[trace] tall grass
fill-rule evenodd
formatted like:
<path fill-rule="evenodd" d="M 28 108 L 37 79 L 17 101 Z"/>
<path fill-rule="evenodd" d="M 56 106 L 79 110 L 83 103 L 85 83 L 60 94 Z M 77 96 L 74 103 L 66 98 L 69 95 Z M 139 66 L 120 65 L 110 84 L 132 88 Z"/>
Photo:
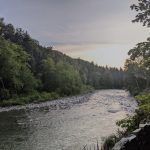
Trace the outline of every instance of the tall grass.
<path fill-rule="evenodd" d="M 80 147 L 80 150 L 112 150 L 113 146 L 114 148 L 115 143 L 119 141 L 122 137 L 126 135 L 126 132 L 123 130 L 119 130 L 119 128 L 116 134 L 113 134 L 101 140 L 104 142 L 100 145 L 102 146 L 100 146 L 97 140 L 97 143 L 92 146 L 89 147 L 88 145 L 84 145 L 81 149 Z"/>
<path fill-rule="evenodd" d="M 94 145 L 89 147 L 86 145 L 82 146 L 84 147 L 79 149 L 81 150 L 101 150 L 100 146 L 99 145 L 98 140 L 96 145 L 95 143 Z"/>

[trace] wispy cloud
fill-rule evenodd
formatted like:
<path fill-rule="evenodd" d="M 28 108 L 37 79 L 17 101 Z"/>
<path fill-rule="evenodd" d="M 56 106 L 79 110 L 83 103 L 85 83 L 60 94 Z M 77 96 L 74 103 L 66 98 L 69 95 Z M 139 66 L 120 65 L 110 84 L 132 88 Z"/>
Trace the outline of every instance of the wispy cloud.
<path fill-rule="evenodd" d="M 134 17 L 135 14 L 129 8 L 132 2 L 134 3 L 136 1 L 126 0 L 62 0 L 25 0 L 27 1 L 19 0 L 0 0 L 0 13 L 5 17 L 7 22 L 11 22 L 13 24 L 17 27 L 21 27 L 29 32 L 34 38 L 39 40 L 42 45 L 47 46 L 53 46 L 58 49 L 67 54 L 73 56 L 77 55 L 84 58 L 83 55 L 85 56 L 87 52 L 92 55 L 92 51 L 97 58 L 95 51 L 96 47 L 99 47 L 99 49 L 105 49 L 106 56 L 109 52 L 113 57 L 113 49 L 111 52 L 110 48 L 114 49 L 126 49 L 129 45 L 133 45 L 138 42 L 143 41 L 148 37 L 150 32 L 149 29 L 145 28 L 138 24 L 132 24 L 131 21 Z M 108 45 L 109 48 L 106 48 L 101 45 Z M 87 57 L 90 60 L 95 58 L 87 56 Z M 119 57 L 120 53 L 118 53 L 115 57 Z M 110 57 L 105 59 L 109 62 Z M 118 45 L 118 47 L 114 47 L 114 45 Z M 124 48 L 121 46 L 119 45 L 124 45 Z M 118 58 L 118 64 L 120 61 Z M 123 54 L 125 55 L 123 50 Z M 125 57 L 121 58 L 124 59 Z"/>

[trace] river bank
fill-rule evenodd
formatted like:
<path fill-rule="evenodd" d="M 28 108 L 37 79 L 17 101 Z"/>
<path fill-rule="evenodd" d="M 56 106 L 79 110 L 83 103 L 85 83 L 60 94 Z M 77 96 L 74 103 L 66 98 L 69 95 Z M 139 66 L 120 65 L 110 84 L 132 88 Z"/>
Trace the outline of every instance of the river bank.
<path fill-rule="evenodd" d="M 150 132 L 149 127 L 150 129 L 149 123 L 150 125 L 150 94 L 149 90 L 147 90 L 143 92 L 136 96 L 135 95 L 135 99 L 137 102 L 138 106 L 133 116 L 129 116 L 123 119 L 118 121 L 117 124 L 119 126 L 123 129 L 123 132 L 121 134 L 117 134 L 112 136 L 109 136 L 106 140 L 103 145 L 103 150 L 107 150 L 112 149 L 112 148 L 117 150 L 126 149 L 137 149 L 137 146 L 139 150 L 147 149 L 148 148 L 149 150 L 149 144 L 147 144 L 149 140 L 148 137 Z M 116 146 L 113 148 L 114 144 Z M 146 128 L 146 129 L 144 128 L 145 126 Z M 148 131 L 147 129 L 148 127 Z"/>
<path fill-rule="evenodd" d="M 22 106 L 28 104 L 30 104 L 35 103 L 33 104 L 39 103 L 51 101 L 59 99 L 61 99 L 73 96 L 77 96 L 92 92 L 95 90 L 91 87 L 87 87 L 89 88 L 85 88 L 82 92 L 74 94 L 66 95 L 59 94 L 58 92 L 42 92 L 40 93 L 36 91 L 32 92 L 31 94 L 13 97 L 9 99 L 5 99 L 0 101 L 0 107 L 10 107 L 19 105 Z"/>
<path fill-rule="evenodd" d="M 14 105 L 10 106 L 0 107 L 0 112 L 7 111 L 15 110 L 28 109 L 36 109 L 45 107 L 49 107 L 50 109 L 54 109 L 54 110 L 59 108 L 63 108 L 63 106 L 65 110 L 65 108 L 69 108 L 74 104 L 82 103 L 88 101 L 88 97 L 92 94 L 93 94 L 97 91 L 92 91 L 94 92 L 88 92 L 90 93 L 83 94 L 72 96 L 60 97 L 49 100 L 35 102 L 34 103 L 32 102 L 28 104 L 17 105 L 13 106 Z"/>

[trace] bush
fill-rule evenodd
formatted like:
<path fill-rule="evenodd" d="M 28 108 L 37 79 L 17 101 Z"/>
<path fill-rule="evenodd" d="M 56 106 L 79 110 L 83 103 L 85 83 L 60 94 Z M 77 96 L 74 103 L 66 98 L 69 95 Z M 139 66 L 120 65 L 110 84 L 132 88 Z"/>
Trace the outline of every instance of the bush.
<path fill-rule="evenodd" d="M 115 144 L 118 140 L 118 137 L 115 135 L 111 135 L 105 139 L 103 144 L 102 145 L 101 150 L 111 150 Z"/>
<path fill-rule="evenodd" d="M 137 128 L 139 127 L 140 122 L 141 122 L 145 123 L 150 114 L 150 92 L 147 93 L 146 93 L 136 96 L 135 98 L 138 103 L 139 107 L 135 112 L 135 115 L 134 116 L 130 116 L 117 122 L 116 124 L 122 128 L 125 129 L 126 133 L 130 133 L 131 132 Z"/>
<path fill-rule="evenodd" d="M 35 92 L 31 94 L 30 95 L 18 97 L 6 100 L 2 100 L 4 101 L 0 102 L 0 106 L 4 106 L 3 107 L 7 106 L 18 105 L 22 105 L 27 104 L 33 102 L 33 103 L 37 103 L 41 102 L 48 101 L 52 100 L 57 99 L 60 97 L 57 93 L 54 92 L 50 93 L 45 92 L 41 93 Z"/>
<path fill-rule="evenodd" d="M 82 85 L 81 90 L 80 88 L 81 92 L 82 93 L 92 92 L 94 89 L 92 86 L 88 85 Z"/>
<path fill-rule="evenodd" d="M 5 89 L 0 89 L 0 99 L 5 99 L 3 98 L 8 99 L 10 98 L 10 95 L 9 90 Z"/>

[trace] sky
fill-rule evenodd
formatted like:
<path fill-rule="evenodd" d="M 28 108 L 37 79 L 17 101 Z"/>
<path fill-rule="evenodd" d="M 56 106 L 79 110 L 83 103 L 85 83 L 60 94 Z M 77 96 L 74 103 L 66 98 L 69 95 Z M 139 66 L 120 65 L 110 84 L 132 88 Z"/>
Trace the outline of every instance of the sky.
<path fill-rule="evenodd" d="M 142 26 L 142 24 L 130 22 L 135 18 L 136 13 L 130 10 L 130 5 L 137 2 L 137 0 L 0 0 L 0 17 L 4 17 L 6 23 L 12 23 L 16 27 L 20 27 L 28 32 L 33 38 L 38 40 L 43 46 L 53 46 L 53 48 L 58 50 L 74 58 L 80 58 L 85 60 L 92 61 L 101 66 L 123 67 L 125 60 L 128 56 L 127 57 L 127 52 L 132 48 L 139 42 L 145 41 L 149 37 L 150 29 Z"/>

